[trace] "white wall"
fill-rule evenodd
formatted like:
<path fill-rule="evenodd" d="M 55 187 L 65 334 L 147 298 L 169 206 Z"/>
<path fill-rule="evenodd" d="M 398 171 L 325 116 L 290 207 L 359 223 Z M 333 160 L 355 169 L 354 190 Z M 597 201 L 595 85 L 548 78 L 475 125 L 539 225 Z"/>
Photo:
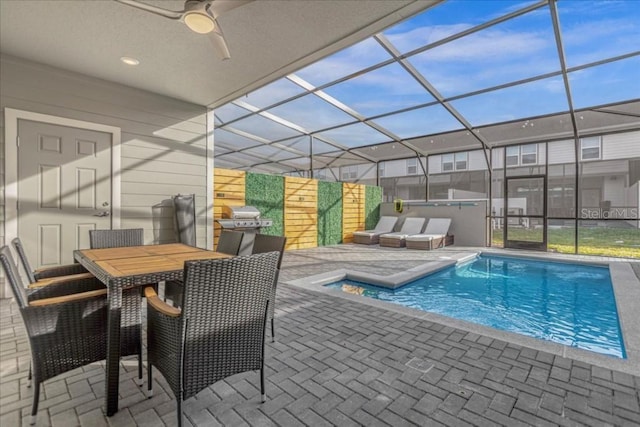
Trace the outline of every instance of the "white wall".
<path fill-rule="evenodd" d="M 121 228 L 143 227 L 145 231 L 145 244 L 162 243 L 174 240 L 172 209 L 164 207 L 172 195 L 196 193 L 197 223 L 197 245 L 204 248 L 207 244 L 207 214 L 212 208 L 207 205 L 207 181 L 206 108 L 159 95 L 3 55 L 0 59 L 0 109 L 10 108 L 114 126 L 121 129 Z M 0 202 L 4 208 L 4 144 L 0 148 L 0 179 L 3 185 Z M 4 217 L 0 225 L 3 241 L 5 236 Z M 4 138 L 4 113 L 0 133 L 0 138 Z M 137 72 L 136 70 L 123 68 L 123 72 Z"/>
<path fill-rule="evenodd" d="M 561 141 L 556 141 L 549 143 L 548 149 L 549 159 L 548 164 L 558 164 L 571 163 L 575 162 L 575 144 L 574 140 L 565 140 Z"/>
<path fill-rule="evenodd" d="M 626 159 L 636 157 L 640 157 L 640 131 L 633 132 L 629 132 L 606 135 L 602 136 L 602 160 L 617 159 Z"/>
<path fill-rule="evenodd" d="M 381 215 L 394 216 L 399 216 L 400 218 L 394 229 L 400 229 L 405 217 L 442 218 L 451 218 L 452 220 L 448 234 L 454 235 L 454 245 L 460 246 L 485 247 L 487 240 L 486 211 L 487 205 L 487 201 L 476 201 L 472 203 L 449 201 L 445 201 L 441 203 L 438 201 L 437 206 L 433 203 L 417 202 L 405 202 L 404 209 L 402 214 L 395 212 L 393 203 L 381 203 Z"/>

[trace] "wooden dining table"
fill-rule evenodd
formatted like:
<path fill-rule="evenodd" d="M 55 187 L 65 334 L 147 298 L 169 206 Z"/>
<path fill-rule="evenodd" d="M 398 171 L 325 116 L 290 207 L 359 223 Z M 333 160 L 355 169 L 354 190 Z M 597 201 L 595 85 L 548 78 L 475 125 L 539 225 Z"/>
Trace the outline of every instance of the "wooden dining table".
<path fill-rule="evenodd" d="M 119 366 L 121 354 L 120 340 L 121 328 L 122 294 L 123 290 L 170 280 L 181 280 L 183 276 L 184 262 L 188 260 L 198 260 L 227 258 L 231 255 L 202 249 L 178 243 L 97 249 L 74 250 L 74 258 L 93 275 L 106 285 L 109 309 L 106 365 L 105 392 L 107 415 L 112 417 L 118 410 L 119 374 Z"/>

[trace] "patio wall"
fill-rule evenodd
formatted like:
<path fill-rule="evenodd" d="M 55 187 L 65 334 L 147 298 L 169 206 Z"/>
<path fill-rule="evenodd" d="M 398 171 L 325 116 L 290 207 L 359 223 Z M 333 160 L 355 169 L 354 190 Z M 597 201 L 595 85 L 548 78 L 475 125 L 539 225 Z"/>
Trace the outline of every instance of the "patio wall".
<path fill-rule="evenodd" d="M 197 246 L 206 247 L 207 184 L 206 111 L 204 107 L 82 75 L 2 55 L 0 59 L 1 79 L 0 106 L 4 113 L 4 107 L 119 127 L 121 133 L 121 228 L 142 227 L 145 231 L 145 243 L 161 243 L 174 241 L 173 210 L 169 203 L 171 195 L 180 194 L 196 194 L 197 224 Z M 5 199 L 4 194 L 5 149 L 4 144 L 4 114 L 0 114 L 0 179 L 3 183 L 0 198 L 0 212 L 4 212 Z M 4 215 L 0 220 L 0 243 L 4 243 L 6 233 Z M 123 67 L 122 72 L 143 72 L 143 69 L 127 69 Z"/>
<path fill-rule="evenodd" d="M 313 179 L 253 173 L 219 168 L 214 169 L 214 220 L 223 217 L 224 206 L 237 206 L 245 204 L 256 207 L 260 211 L 263 218 L 273 219 L 273 226 L 261 230 L 266 234 L 287 236 L 286 249 L 297 249 L 352 242 L 353 231 L 373 228 L 379 219 L 382 191 L 380 187 L 366 186 L 362 184 L 326 182 Z M 220 232 L 220 227 L 216 222 L 215 229 L 216 242 Z"/>

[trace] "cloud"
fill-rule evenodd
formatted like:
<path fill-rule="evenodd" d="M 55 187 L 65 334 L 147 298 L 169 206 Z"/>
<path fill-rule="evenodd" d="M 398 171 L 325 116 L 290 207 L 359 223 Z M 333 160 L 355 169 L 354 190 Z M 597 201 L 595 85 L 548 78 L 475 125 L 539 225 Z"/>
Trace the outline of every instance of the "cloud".
<path fill-rule="evenodd" d="M 382 47 L 373 38 L 369 38 L 353 46 L 317 62 L 295 73 L 297 75 L 317 86 L 322 84 L 345 76 L 389 59 L 390 57 Z"/>
<path fill-rule="evenodd" d="M 405 53 L 419 47 L 427 45 L 443 39 L 472 27 L 472 24 L 463 23 L 451 25 L 433 25 L 414 28 L 405 32 L 389 34 L 385 37 L 401 52 Z"/>

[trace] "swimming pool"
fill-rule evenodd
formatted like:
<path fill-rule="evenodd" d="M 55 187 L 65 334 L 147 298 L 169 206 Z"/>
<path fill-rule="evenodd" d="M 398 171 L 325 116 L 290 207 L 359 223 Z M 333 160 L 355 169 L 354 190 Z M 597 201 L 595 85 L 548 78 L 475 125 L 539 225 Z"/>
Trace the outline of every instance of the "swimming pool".
<path fill-rule="evenodd" d="M 626 357 L 610 275 L 608 267 L 541 261 L 517 258 L 482 255 L 469 262 L 431 274 L 394 290 L 347 280 L 342 280 L 325 286 L 468 321 L 503 330 L 522 334 L 621 358 Z"/>

